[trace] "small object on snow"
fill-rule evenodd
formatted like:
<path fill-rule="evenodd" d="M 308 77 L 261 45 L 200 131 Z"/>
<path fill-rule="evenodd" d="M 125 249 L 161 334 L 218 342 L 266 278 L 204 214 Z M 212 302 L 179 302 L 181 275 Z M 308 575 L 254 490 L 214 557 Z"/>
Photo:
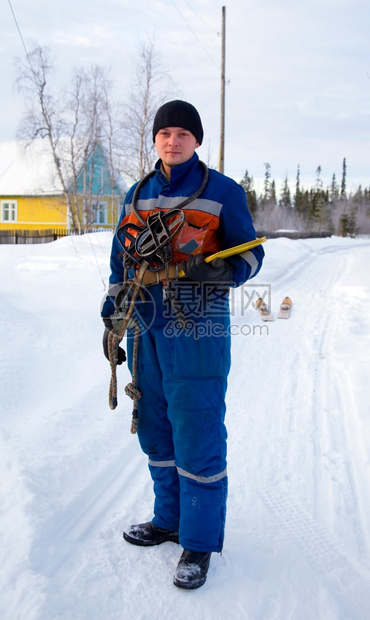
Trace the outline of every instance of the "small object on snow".
<path fill-rule="evenodd" d="M 267 304 L 266 304 L 262 298 L 258 298 L 256 302 L 256 307 L 263 321 L 273 321 L 274 319 Z"/>
<path fill-rule="evenodd" d="M 280 307 L 279 312 L 277 316 L 278 319 L 287 319 L 289 318 L 292 304 L 292 300 L 288 297 L 285 297 Z"/>
<path fill-rule="evenodd" d="M 195 589 L 200 587 L 205 583 L 210 562 L 211 553 L 205 552 L 199 552 L 184 550 L 177 566 L 173 582 L 178 587 L 184 589 Z"/>

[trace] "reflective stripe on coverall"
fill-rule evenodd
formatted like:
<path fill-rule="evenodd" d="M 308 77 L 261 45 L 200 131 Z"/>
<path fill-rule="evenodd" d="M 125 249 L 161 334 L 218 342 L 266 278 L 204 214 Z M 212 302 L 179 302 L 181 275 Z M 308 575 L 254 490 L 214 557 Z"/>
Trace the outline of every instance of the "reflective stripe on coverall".
<path fill-rule="evenodd" d="M 165 318 L 162 284 L 156 284 L 147 290 L 154 299 L 152 320 L 145 317 L 145 308 L 138 302 L 135 309 L 147 330 L 143 329 L 139 340 L 137 385 L 142 395 L 138 403 L 139 418 L 138 435 L 142 449 L 149 456 L 149 466 L 154 484 L 155 500 L 153 522 L 160 527 L 179 530 L 181 544 L 185 549 L 204 552 L 221 551 L 223 543 L 227 492 L 226 458 L 225 395 L 230 364 L 230 346 L 228 298 L 225 294 L 219 314 L 206 304 L 201 313 L 194 311 L 183 329 L 176 330 L 176 315 Z M 232 247 L 256 238 L 244 191 L 237 183 L 214 170 L 209 170 L 209 182 L 200 196 L 183 209 L 186 219 L 182 235 L 173 241 L 174 262 L 180 261 L 193 251 L 190 245 L 196 243 L 199 252 L 208 253 Z M 195 152 L 191 159 L 173 168 L 169 180 L 162 174 L 160 159 L 156 165 L 156 174 L 141 188 L 137 208 L 145 218 L 153 211 L 170 209 L 201 187 L 203 173 Z M 232 286 L 238 286 L 257 274 L 262 264 L 264 249 L 260 246 L 241 255 L 229 257 L 228 264 L 232 267 Z M 116 292 L 123 280 L 122 249 L 116 235 L 112 243 L 110 286 L 102 306 L 102 317 L 113 315 Z M 118 227 L 123 223 L 134 220 L 132 202 L 136 185 L 128 191 Z M 128 363 L 132 372 L 132 339 L 128 332 Z M 189 283 L 179 281 L 175 286 L 185 291 Z M 191 302 L 203 301 L 201 295 L 195 294 Z M 171 324 L 175 329 L 171 336 Z"/>
<path fill-rule="evenodd" d="M 170 322 L 152 327 L 140 336 L 137 375 L 137 385 L 142 395 L 138 403 L 139 420 L 138 427 L 138 436 L 142 450 L 149 458 L 149 467 L 154 485 L 155 499 L 153 524 L 166 529 L 179 530 L 180 544 L 186 549 L 197 551 L 221 551 L 223 544 L 226 510 L 227 486 L 226 457 L 225 396 L 230 365 L 230 351 L 229 318 L 227 292 L 222 291 L 221 312 L 212 318 L 212 324 L 217 326 L 217 336 L 210 337 L 204 331 L 204 322 L 209 315 L 206 306 L 204 316 L 193 317 L 187 327 L 177 329 L 172 326 L 178 325 L 174 314 Z M 161 306 L 162 284 L 150 288 L 156 299 L 156 309 Z M 132 371 L 132 338 L 128 336 L 128 363 Z"/>

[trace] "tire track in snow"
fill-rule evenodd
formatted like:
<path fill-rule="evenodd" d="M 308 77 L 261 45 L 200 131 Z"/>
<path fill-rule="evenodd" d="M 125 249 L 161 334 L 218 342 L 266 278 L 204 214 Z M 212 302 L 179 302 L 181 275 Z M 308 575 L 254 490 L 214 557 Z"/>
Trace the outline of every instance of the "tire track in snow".
<path fill-rule="evenodd" d="M 287 464 L 293 471 L 300 457 L 312 466 L 313 518 L 299 502 L 293 503 L 289 492 L 285 496 L 270 485 L 259 491 L 262 501 L 283 529 L 302 550 L 307 561 L 350 619 L 367 620 L 370 607 L 370 571 L 368 567 L 369 549 L 366 518 L 362 503 L 354 450 L 347 427 L 349 419 L 356 422 L 358 418 L 353 390 L 345 370 L 344 362 L 339 364 L 335 353 L 336 339 L 343 310 L 334 304 L 336 289 L 348 263 L 349 247 L 338 247 L 313 253 L 296 268 L 290 270 L 273 285 L 274 298 L 278 290 L 281 299 L 288 281 L 294 305 L 291 320 L 278 329 L 287 329 L 287 341 L 300 343 L 298 349 L 292 352 L 288 347 L 285 352 L 285 380 L 282 386 L 282 395 L 287 415 L 281 422 L 283 429 L 275 436 L 280 442 L 280 454 L 275 455 L 275 464 L 279 465 L 275 481 L 279 478 L 282 486 Z M 318 525 L 329 520 L 333 530 L 343 527 L 343 503 L 346 510 L 344 517 L 345 537 L 351 536 L 356 545 L 360 566 L 356 568 L 341 550 L 342 545 Z M 306 395 L 312 382 L 312 402 L 305 401 L 300 411 L 298 404 L 300 391 Z M 306 440 L 299 433 L 292 445 L 286 431 L 303 429 L 306 424 Z M 329 460 L 332 459 L 332 477 L 328 479 Z M 324 270 L 320 257 L 326 254 Z M 328 253 L 332 254 L 332 259 L 328 265 Z M 312 454 L 306 451 L 310 446 Z M 294 318 L 299 311 L 299 318 Z"/>
<path fill-rule="evenodd" d="M 289 288 L 294 289 L 294 283 L 296 280 L 298 285 L 301 277 L 306 275 L 306 271 L 310 272 L 310 268 L 321 255 L 333 254 L 333 259 L 339 255 L 344 254 L 351 251 L 369 247 L 369 242 L 356 240 L 353 244 L 346 243 L 344 246 L 340 243 L 337 245 L 330 244 L 328 248 L 322 247 L 317 248 L 309 244 L 309 240 L 306 242 L 302 240 L 297 240 L 296 243 L 300 243 L 301 247 L 306 249 L 307 253 L 298 260 L 289 265 L 284 273 L 275 278 L 273 282 L 273 288 L 283 288 L 289 285 Z M 319 272 L 320 279 L 327 277 L 330 279 L 331 273 Z M 317 281 L 317 274 L 315 274 L 316 280 L 312 282 L 314 287 Z"/>
<path fill-rule="evenodd" d="M 127 492 L 131 485 L 130 480 L 135 481 L 135 487 L 141 477 L 141 472 L 146 472 L 143 462 L 138 456 L 134 456 L 130 453 L 125 455 L 121 454 L 117 458 L 114 463 L 109 464 L 85 489 L 60 512 L 47 521 L 41 524 L 39 534 L 35 536 L 33 547 L 30 553 L 30 561 L 32 569 L 49 578 L 53 577 L 63 566 L 67 560 L 69 565 L 80 554 L 84 547 L 88 546 L 97 530 L 101 528 L 106 515 L 127 498 Z"/>
<path fill-rule="evenodd" d="M 354 455 L 347 427 L 348 415 L 353 419 L 358 419 L 353 391 L 344 369 L 337 361 L 333 353 L 343 314 L 343 307 L 338 305 L 335 293 L 348 264 L 349 257 L 353 257 L 352 248 L 368 247 L 368 243 L 322 248 L 318 252 L 310 255 L 309 259 L 303 262 L 304 272 L 299 271 L 297 282 L 291 282 L 292 295 L 295 288 L 300 299 L 305 295 L 307 300 L 299 306 L 300 316 L 296 333 L 297 341 L 301 343 L 301 351 L 296 354 L 300 360 L 297 366 L 311 375 L 304 380 L 312 380 L 313 398 L 310 406 L 312 431 L 311 436 L 313 479 L 313 507 L 315 515 L 321 513 L 324 521 L 330 519 L 334 522 L 343 508 L 351 514 L 352 524 L 351 533 L 355 538 L 359 557 L 368 559 L 369 545 L 367 534 L 367 522 L 362 504 L 354 461 Z M 294 375 L 296 363 L 294 358 L 290 362 L 287 372 L 295 381 L 288 380 L 288 384 L 284 386 L 286 392 L 296 393 L 302 378 Z M 325 271 L 321 266 L 321 255 L 325 255 Z M 327 484 L 328 480 L 323 473 L 327 475 L 330 470 L 332 484 Z M 328 268 L 328 254 L 332 255 L 330 268 Z M 305 355 L 310 362 L 303 365 Z M 302 339 L 302 327 L 307 336 Z M 311 297 L 307 299 L 307 291 L 311 291 Z M 294 329 L 294 315 L 291 329 Z M 338 482 L 338 473 L 341 478 Z"/>
<path fill-rule="evenodd" d="M 354 566 L 340 551 L 337 547 L 334 540 L 317 524 L 303 507 L 294 503 L 291 499 L 279 491 L 269 488 L 268 491 L 259 488 L 258 493 L 264 505 L 277 521 L 282 529 L 288 536 L 301 550 L 307 562 L 315 572 L 320 582 L 326 586 L 349 619 L 368 620 L 368 612 L 370 608 L 370 574 Z"/>
<path fill-rule="evenodd" d="M 348 418 L 358 420 L 358 415 L 354 395 L 344 367 L 335 354 L 335 342 L 340 329 L 340 319 L 343 319 L 343 308 L 334 303 L 336 287 L 340 281 L 340 275 L 345 271 L 343 256 L 341 260 L 337 260 L 333 270 L 332 284 L 326 293 L 327 303 L 330 302 L 331 310 L 326 315 L 325 321 L 316 339 L 317 359 L 315 370 L 315 386 L 312 412 L 315 422 L 315 512 L 319 512 L 320 508 L 327 499 L 327 489 L 319 470 L 325 462 L 325 468 L 330 472 L 332 481 L 338 483 L 331 486 L 332 494 L 331 500 L 333 510 L 339 511 L 342 502 L 346 510 L 351 516 L 353 526 L 352 531 L 356 541 L 359 558 L 368 556 L 369 543 L 367 537 L 366 519 L 362 505 L 354 462 L 354 453 L 347 427 Z M 316 320 L 319 326 L 321 318 L 320 314 Z"/>
<path fill-rule="evenodd" d="M 346 415 L 351 410 L 351 417 L 355 415 L 356 404 L 352 393 L 352 389 L 345 372 L 338 369 L 334 370 L 331 364 L 323 362 L 323 367 L 317 377 L 318 405 L 321 416 L 321 430 L 322 436 L 320 440 L 320 458 L 332 480 L 335 484 L 336 496 L 332 493 L 333 508 L 336 503 L 338 512 L 342 504 L 347 513 L 351 515 L 352 525 L 351 529 L 356 541 L 357 549 L 359 556 L 368 556 L 368 544 L 366 524 L 366 519 L 362 505 L 353 457 L 354 453 L 348 433 Z M 327 494 L 327 489 L 317 477 L 315 504 L 315 511 L 319 512 L 320 500 Z M 322 431 L 324 426 L 326 430 L 324 434 Z"/>

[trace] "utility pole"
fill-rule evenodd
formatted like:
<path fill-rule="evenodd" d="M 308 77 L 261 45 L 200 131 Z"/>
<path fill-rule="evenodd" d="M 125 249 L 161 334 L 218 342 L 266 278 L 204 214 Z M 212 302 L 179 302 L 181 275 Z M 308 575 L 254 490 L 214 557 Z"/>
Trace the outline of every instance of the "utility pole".
<path fill-rule="evenodd" d="M 224 174 L 224 153 L 225 131 L 225 32 L 226 12 L 226 8 L 224 5 L 222 8 L 222 40 L 221 63 L 221 116 L 220 139 L 219 162 L 218 168 L 220 173 Z"/>

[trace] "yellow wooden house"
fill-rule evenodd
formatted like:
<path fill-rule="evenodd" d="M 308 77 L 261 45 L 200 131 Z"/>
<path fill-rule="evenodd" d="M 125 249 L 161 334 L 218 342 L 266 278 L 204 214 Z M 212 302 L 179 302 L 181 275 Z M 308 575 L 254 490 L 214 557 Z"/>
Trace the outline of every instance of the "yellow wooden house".
<path fill-rule="evenodd" d="M 71 214 L 68 209 L 66 197 L 50 150 L 46 140 L 37 140 L 28 145 L 22 142 L 10 142 L 0 143 L 0 236 L 3 231 L 14 231 L 21 233 L 28 231 L 53 231 L 57 234 L 68 234 L 73 228 Z M 80 195 L 79 201 L 81 210 L 85 209 L 87 200 L 90 206 L 89 229 L 94 230 L 114 229 L 121 210 L 127 188 L 122 178 L 115 171 L 114 176 L 113 187 L 104 149 L 98 144 L 85 165 L 81 168 L 73 187 L 73 196 Z M 87 184 L 90 189 L 86 194 Z"/>

